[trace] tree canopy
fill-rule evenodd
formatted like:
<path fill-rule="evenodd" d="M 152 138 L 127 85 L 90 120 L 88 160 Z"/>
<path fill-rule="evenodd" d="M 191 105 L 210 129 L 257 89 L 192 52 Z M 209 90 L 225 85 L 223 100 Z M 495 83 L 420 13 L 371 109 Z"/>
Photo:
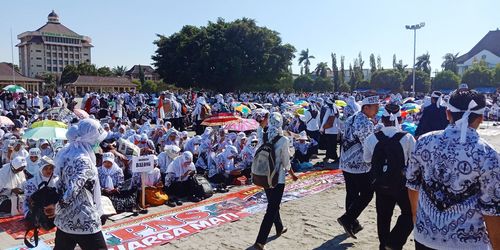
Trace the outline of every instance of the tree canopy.
<path fill-rule="evenodd" d="M 465 71 L 462 77 L 462 82 L 467 83 L 470 88 L 485 87 L 493 87 L 495 86 L 494 81 L 494 71 L 481 63 L 474 63 L 472 66 Z"/>
<path fill-rule="evenodd" d="M 371 80 L 371 86 L 373 86 L 377 89 L 385 89 L 390 90 L 394 92 L 399 92 L 401 91 L 402 81 L 403 76 L 402 75 L 398 70 L 394 69 L 386 69 L 384 70 L 378 70 L 372 75 Z"/>
<path fill-rule="evenodd" d="M 278 32 L 269 29 L 265 27 L 259 27 L 254 20 L 246 18 L 236 20 L 231 22 L 227 22 L 220 18 L 215 22 L 209 22 L 207 26 L 199 27 L 185 25 L 180 31 L 169 36 L 158 35 L 158 39 L 153 43 L 158 47 L 152 58 L 159 74 L 164 81 L 180 87 L 195 87 L 213 89 L 221 91 L 230 91 L 238 89 L 245 90 L 264 85 L 271 86 L 278 84 L 285 74 L 290 74 L 288 68 L 294 56 L 295 48 L 289 44 L 283 44 Z"/>
<path fill-rule="evenodd" d="M 435 90 L 452 89 L 456 89 L 458 86 L 460 82 L 460 78 L 457 74 L 450 70 L 445 70 L 436 74 L 433 80 L 432 81 L 432 89 Z"/>

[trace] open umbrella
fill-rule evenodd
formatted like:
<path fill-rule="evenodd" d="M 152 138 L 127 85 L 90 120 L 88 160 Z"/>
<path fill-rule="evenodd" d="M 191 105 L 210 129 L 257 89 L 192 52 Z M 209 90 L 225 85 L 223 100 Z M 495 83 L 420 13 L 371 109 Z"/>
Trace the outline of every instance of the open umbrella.
<path fill-rule="evenodd" d="M 9 118 L 5 116 L 0 116 L 0 125 L 5 126 L 14 126 L 14 125 L 13 121 Z"/>
<path fill-rule="evenodd" d="M 336 100 L 335 102 L 336 106 L 344 107 L 348 105 L 347 104 L 345 101 L 341 100 Z"/>
<path fill-rule="evenodd" d="M 241 105 L 235 107 L 235 110 L 242 113 L 243 114 L 247 114 L 251 113 L 251 112 L 250 108 L 245 105 L 241 104 Z"/>
<path fill-rule="evenodd" d="M 66 134 L 67 130 L 66 128 L 52 127 L 35 127 L 37 128 L 33 128 L 26 130 L 26 131 L 22 137 L 26 139 L 30 139 L 37 140 L 42 139 L 53 140 L 57 139 L 66 140 Z"/>
<path fill-rule="evenodd" d="M 401 109 L 404 110 L 416 109 L 420 109 L 421 107 L 421 106 L 415 103 L 406 103 L 402 105 Z"/>
<path fill-rule="evenodd" d="M 247 131 L 255 130 L 259 127 L 259 123 L 256 120 L 252 119 L 239 119 L 238 121 L 224 126 L 224 129 L 228 129 L 226 130 L 231 131 L 244 132 Z"/>
<path fill-rule="evenodd" d="M 56 107 L 54 108 L 50 108 L 43 112 L 44 113 L 42 114 L 51 115 L 59 120 L 62 120 L 71 121 L 76 115 L 68 109 L 66 108 L 60 107 Z"/>
<path fill-rule="evenodd" d="M 77 117 L 81 119 L 88 118 L 90 115 L 85 111 L 81 109 L 75 108 L 74 107 L 73 112 Z"/>
<path fill-rule="evenodd" d="M 64 128 L 68 128 L 68 127 L 65 123 L 57 121 L 51 120 L 42 120 L 44 121 L 39 121 L 32 124 L 31 127 L 31 128 L 44 127 Z"/>
<path fill-rule="evenodd" d="M 11 93 L 23 93 L 28 92 L 23 87 L 16 85 L 9 85 L 3 88 L 3 90 L 4 90 Z"/>
<path fill-rule="evenodd" d="M 217 114 L 212 116 L 204 120 L 201 124 L 201 125 L 206 126 L 221 126 L 226 125 L 237 122 L 237 121 L 241 118 L 237 117 L 231 113 L 219 113 Z"/>

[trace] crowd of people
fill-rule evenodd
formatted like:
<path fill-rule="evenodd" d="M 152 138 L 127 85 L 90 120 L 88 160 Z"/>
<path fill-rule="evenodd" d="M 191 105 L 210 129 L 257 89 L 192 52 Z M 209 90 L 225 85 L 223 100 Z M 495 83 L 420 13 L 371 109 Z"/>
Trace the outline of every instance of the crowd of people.
<path fill-rule="evenodd" d="M 486 249 L 492 246 L 499 247 L 500 213 L 500 165 L 497 151 L 480 138 L 476 130 L 484 119 L 497 120 L 500 112 L 498 95 L 486 97 L 461 85 L 459 89 L 447 95 L 435 90 L 430 96 L 406 97 L 400 94 L 378 95 L 367 93 L 236 93 L 222 94 L 189 91 L 176 93 L 164 92 L 157 96 L 139 93 L 88 93 L 79 104 L 71 94 L 0 93 L 0 108 L 2 115 L 11 119 L 14 125 L 1 125 L 2 149 L 0 175 L 0 212 L 12 215 L 22 214 L 29 219 L 33 212 L 31 197 L 43 183 L 58 190 L 60 197 L 58 204 L 44 209 L 48 217 L 55 217 L 56 232 L 56 249 L 72 249 L 77 244 L 86 249 L 106 249 L 100 226 L 106 221 L 99 208 L 104 196 L 109 199 L 117 213 L 142 211 L 140 187 L 146 185 L 146 204 L 153 205 L 181 206 L 185 202 L 198 202 L 208 197 L 199 187 L 201 178 L 205 178 L 216 192 L 226 193 L 232 185 L 248 185 L 252 183 L 252 165 L 255 154 L 261 145 L 272 141 L 276 148 L 276 164 L 279 168 L 279 184 L 266 192 L 269 204 L 254 247 L 263 250 L 273 223 L 279 235 L 288 231 L 281 221 L 279 209 L 287 173 L 297 180 L 294 172 L 320 168 L 338 162 L 346 183 L 346 212 L 337 220 L 347 234 L 354 238 L 363 227 L 357 218 L 376 195 L 377 229 L 381 249 L 402 249 L 413 230 L 417 249 Z M 33 139 L 23 136 L 34 122 L 57 119 L 68 126 L 65 139 Z M 233 132 L 224 124 L 206 126 L 202 121 L 219 114 L 255 121 L 255 127 Z M 143 176 L 132 171 L 133 158 L 140 155 L 154 155 L 154 168 Z M 397 204 L 402 212 L 391 231 L 391 219 Z M 47 112 L 54 108 L 66 109 L 70 112 Z"/>

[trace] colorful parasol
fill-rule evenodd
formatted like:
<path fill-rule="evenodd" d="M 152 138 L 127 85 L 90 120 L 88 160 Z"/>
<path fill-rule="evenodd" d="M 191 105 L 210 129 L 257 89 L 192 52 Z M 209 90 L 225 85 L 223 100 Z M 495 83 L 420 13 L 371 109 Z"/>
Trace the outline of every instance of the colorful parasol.
<path fill-rule="evenodd" d="M 13 121 L 9 118 L 5 116 L 0 116 L 0 125 L 3 126 L 14 126 L 14 125 Z"/>
<path fill-rule="evenodd" d="M 59 121 L 49 120 L 42 120 L 44 121 L 39 121 L 32 124 L 30 128 L 46 127 L 60 128 L 64 128 L 66 129 L 69 127 L 64 123 Z"/>
<path fill-rule="evenodd" d="M 259 123 L 256 120 L 252 119 L 239 119 L 238 121 L 224 126 L 224 129 L 226 129 L 229 131 L 233 131 L 242 132 L 255 130 L 259 127 Z"/>
<path fill-rule="evenodd" d="M 90 115 L 85 111 L 81 109 L 75 108 L 74 107 L 73 112 L 79 119 L 84 119 L 89 117 Z"/>
<path fill-rule="evenodd" d="M 28 92 L 23 87 L 16 85 L 9 85 L 3 88 L 3 90 L 4 90 L 11 93 L 23 93 Z"/>
<path fill-rule="evenodd" d="M 243 114 L 250 114 L 251 112 L 250 108 L 248 106 L 241 104 L 240 105 L 235 107 L 235 110 Z"/>
<path fill-rule="evenodd" d="M 335 102 L 336 106 L 344 107 L 348 105 L 347 104 L 345 101 L 341 100 L 336 100 Z"/>
<path fill-rule="evenodd" d="M 404 110 L 419 109 L 421 109 L 421 106 L 415 103 L 406 103 L 402 105 L 401 109 Z"/>
<path fill-rule="evenodd" d="M 219 113 L 217 114 L 212 116 L 204 120 L 201 124 L 201 125 L 206 126 L 222 126 L 237 122 L 240 118 L 231 113 Z"/>
<path fill-rule="evenodd" d="M 401 124 L 403 130 L 413 135 L 415 135 L 415 130 L 416 132 L 417 125 L 413 124 L 415 123 L 407 122 L 403 122 L 402 126 Z"/>
<path fill-rule="evenodd" d="M 26 130 L 26 131 L 22 137 L 26 139 L 30 139 L 37 140 L 42 139 L 53 140 L 58 139 L 62 140 L 66 140 L 66 135 L 67 129 L 63 128 L 53 127 L 35 127 L 37 128 L 33 128 Z"/>

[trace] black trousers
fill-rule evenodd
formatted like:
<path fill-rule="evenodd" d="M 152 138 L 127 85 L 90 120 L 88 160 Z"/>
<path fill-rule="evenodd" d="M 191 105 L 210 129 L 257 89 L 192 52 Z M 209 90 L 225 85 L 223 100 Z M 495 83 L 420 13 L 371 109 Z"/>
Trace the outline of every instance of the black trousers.
<path fill-rule="evenodd" d="M 319 143 L 320 133 L 319 131 L 314 131 L 306 130 L 306 134 L 317 142 Z M 311 148 L 311 153 L 314 154 L 318 154 L 318 152 L 319 146 L 317 145 Z"/>
<path fill-rule="evenodd" d="M 392 195 L 377 191 L 376 192 L 377 229 L 380 245 L 380 249 L 385 249 L 385 246 L 389 246 L 393 249 L 402 249 L 413 229 L 411 207 L 406 187 L 397 195 Z M 396 205 L 398 205 L 401 211 L 396 223 L 391 231 L 391 219 Z"/>
<path fill-rule="evenodd" d="M 106 250 L 107 248 L 105 240 L 102 232 L 91 234 L 80 235 L 76 234 L 72 234 L 66 233 L 58 229 L 56 233 L 54 250 L 64 250 L 75 249 L 76 245 L 78 244 L 82 250 Z"/>
<path fill-rule="evenodd" d="M 265 244 L 266 242 L 273 224 L 274 224 L 277 232 L 281 232 L 283 230 L 283 226 L 280 215 L 279 211 L 282 198 L 284 190 L 285 184 L 278 184 L 277 186 L 271 189 L 265 189 L 266 195 L 268 202 L 267 209 L 263 219 L 261 223 L 260 229 L 257 238 L 256 243 Z"/>
<path fill-rule="evenodd" d="M 339 158 L 337 152 L 337 134 L 325 134 L 326 144 L 326 155 L 324 159 L 329 159 L 336 160 Z"/>
<path fill-rule="evenodd" d="M 193 177 L 191 177 L 184 181 L 174 182 L 172 182 L 169 187 L 166 188 L 165 192 L 169 195 L 178 198 L 191 197 L 196 194 L 195 193 L 195 187 L 196 185 Z"/>
<path fill-rule="evenodd" d="M 433 248 L 430 248 L 422 244 L 417 241 L 415 241 L 415 249 L 418 250 L 437 250 Z"/>
<path fill-rule="evenodd" d="M 195 129 L 196 135 L 202 135 L 204 132 L 205 128 L 206 127 L 200 124 L 204 121 L 202 120 L 196 120 L 195 123 Z"/>
<path fill-rule="evenodd" d="M 373 198 L 374 191 L 371 184 L 371 177 L 369 173 L 358 174 L 354 174 L 343 171 L 344 178 L 346 183 L 346 212 L 343 216 L 349 223 L 353 223 L 359 216 Z"/>

